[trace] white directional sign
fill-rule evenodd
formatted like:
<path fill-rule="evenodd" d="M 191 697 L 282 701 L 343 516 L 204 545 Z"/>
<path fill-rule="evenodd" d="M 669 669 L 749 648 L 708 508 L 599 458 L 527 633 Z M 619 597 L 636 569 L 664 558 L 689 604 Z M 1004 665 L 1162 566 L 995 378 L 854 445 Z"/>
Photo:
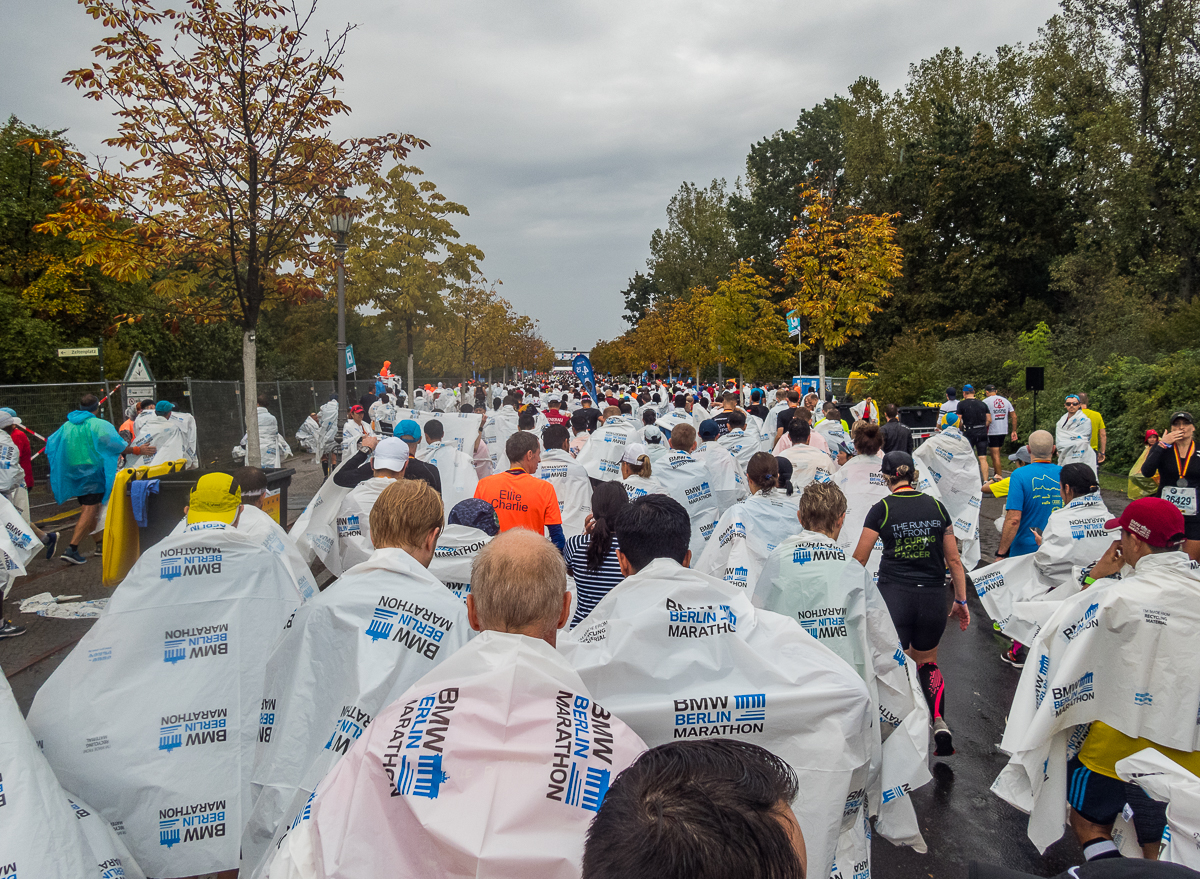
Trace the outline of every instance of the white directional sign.
<path fill-rule="evenodd" d="M 75 357 L 98 356 L 98 347 L 86 347 L 84 348 L 61 348 L 57 349 L 57 357 Z"/>

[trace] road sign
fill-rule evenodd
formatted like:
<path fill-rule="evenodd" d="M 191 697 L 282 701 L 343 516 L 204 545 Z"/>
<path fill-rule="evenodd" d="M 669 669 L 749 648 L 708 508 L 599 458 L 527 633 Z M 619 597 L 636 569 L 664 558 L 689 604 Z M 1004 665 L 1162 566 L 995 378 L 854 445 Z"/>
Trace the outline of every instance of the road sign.
<path fill-rule="evenodd" d="M 133 356 L 127 369 L 123 379 L 124 383 L 129 384 L 133 383 L 140 384 L 153 384 L 155 381 L 150 370 L 143 354 L 138 350 Z"/>
<path fill-rule="evenodd" d="M 786 320 L 788 329 L 789 337 L 796 337 L 800 335 L 801 329 L 800 317 L 797 311 L 794 310 L 787 313 Z"/>
<path fill-rule="evenodd" d="M 347 374 L 356 373 L 356 363 L 352 344 L 348 344 L 345 351 L 346 371 Z"/>
<path fill-rule="evenodd" d="M 98 356 L 98 347 L 88 347 L 86 348 L 61 348 L 57 349 L 57 356 L 61 358 L 64 357 L 75 357 Z"/>

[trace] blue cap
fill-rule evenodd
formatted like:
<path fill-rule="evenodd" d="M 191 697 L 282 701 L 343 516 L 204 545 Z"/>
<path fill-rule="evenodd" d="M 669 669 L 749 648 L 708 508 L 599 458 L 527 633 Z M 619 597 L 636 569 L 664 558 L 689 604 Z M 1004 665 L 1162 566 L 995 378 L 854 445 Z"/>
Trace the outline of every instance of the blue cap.
<path fill-rule="evenodd" d="M 422 434 L 420 426 L 417 422 L 411 419 L 405 419 L 396 424 L 393 435 L 407 442 L 412 443 L 419 442 L 421 438 Z"/>
<path fill-rule="evenodd" d="M 716 439 L 720 434 L 720 426 L 714 419 L 706 419 L 700 422 L 697 432 L 700 438 L 706 440 Z"/>
<path fill-rule="evenodd" d="M 448 517 L 448 524 L 477 528 L 490 536 L 495 536 L 499 531 L 499 525 L 497 513 L 489 502 L 478 498 L 469 498 L 461 501 L 452 508 Z"/>
<path fill-rule="evenodd" d="M 163 400 L 165 401 L 158 401 L 155 406 L 156 415 L 167 415 L 176 407 L 173 403 Z"/>
<path fill-rule="evenodd" d="M 973 392 L 975 390 L 971 384 L 965 384 L 963 387 L 963 393 L 969 392 Z"/>

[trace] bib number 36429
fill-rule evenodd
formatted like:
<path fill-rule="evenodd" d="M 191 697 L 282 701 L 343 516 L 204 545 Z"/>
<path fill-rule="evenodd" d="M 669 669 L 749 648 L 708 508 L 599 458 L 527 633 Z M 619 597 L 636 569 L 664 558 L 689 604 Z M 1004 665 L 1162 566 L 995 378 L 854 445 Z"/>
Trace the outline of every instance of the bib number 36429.
<path fill-rule="evenodd" d="M 1197 516 L 1197 488 L 1184 488 L 1173 486 L 1163 487 L 1162 497 L 1177 507 L 1184 516 Z"/>

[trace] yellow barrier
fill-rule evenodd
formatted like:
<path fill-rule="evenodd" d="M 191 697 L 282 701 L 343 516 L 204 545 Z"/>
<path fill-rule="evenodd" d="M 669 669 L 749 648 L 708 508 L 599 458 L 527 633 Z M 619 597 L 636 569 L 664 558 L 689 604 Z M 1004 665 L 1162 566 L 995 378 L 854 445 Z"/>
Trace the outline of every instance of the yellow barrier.
<path fill-rule="evenodd" d="M 140 542 L 139 529 L 134 516 L 129 488 L 132 481 L 155 478 L 185 469 L 187 462 L 185 458 L 150 466 L 123 469 L 117 473 L 109 500 L 105 519 L 103 539 L 103 585 L 112 588 L 119 584 L 140 556 Z"/>

